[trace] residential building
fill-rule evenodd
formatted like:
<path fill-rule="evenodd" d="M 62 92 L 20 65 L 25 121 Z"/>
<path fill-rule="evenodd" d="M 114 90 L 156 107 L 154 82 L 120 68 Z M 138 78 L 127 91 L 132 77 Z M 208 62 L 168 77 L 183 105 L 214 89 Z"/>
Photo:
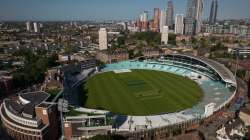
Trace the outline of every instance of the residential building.
<path fill-rule="evenodd" d="M 26 29 L 27 31 L 31 31 L 31 26 L 29 21 L 27 22 L 26 23 Z"/>
<path fill-rule="evenodd" d="M 163 29 L 163 30 L 161 34 L 161 40 L 162 44 L 167 45 L 168 43 L 168 30 L 169 30 L 168 26 L 164 26 Z"/>
<path fill-rule="evenodd" d="M 99 50 L 107 50 L 108 45 L 107 32 L 106 28 L 100 28 L 99 33 Z"/>
<path fill-rule="evenodd" d="M 195 35 L 195 25 L 196 23 L 194 19 L 192 18 L 185 18 L 184 21 L 184 34 L 187 35 Z"/>
<path fill-rule="evenodd" d="M 163 27 L 166 26 L 166 18 L 167 14 L 166 16 L 166 10 L 161 10 L 160 23 L 160 32 L 164 31 L 163 30 Z"/>
<path fill-rule="evenodd" d="M 175 34 L 183 34 L 184 30 L 184 18 L 182 14 L 177 14 L 175 18 Z"/>
<path fill-rule="evenodd" d="M 34 29 L 35 34 L 36 33 L 40 32 L 40 26 L 37 25 L 39 24 L 35 22 L 33 23 Z"/>
<path fill-rule="evenodd" d="M 154 8 L 154 13 L 153 22 L 152 29 L 150 30 L 158 32 L 159 31 L 160 21 L 160 13 L 161 13 L 159 8 Z"/>
<path fill-rule="evenodd" d="M 129 55 L 127 51 L 118 49 L 119 50 L 116 50 L 113 52 L 112 53 L 104 50 L 103 51 L 99 51 L 96 56 L 96 59 L 106 63 L 118 62 L 120 61 L 127 60 L 129 59 Z"/>

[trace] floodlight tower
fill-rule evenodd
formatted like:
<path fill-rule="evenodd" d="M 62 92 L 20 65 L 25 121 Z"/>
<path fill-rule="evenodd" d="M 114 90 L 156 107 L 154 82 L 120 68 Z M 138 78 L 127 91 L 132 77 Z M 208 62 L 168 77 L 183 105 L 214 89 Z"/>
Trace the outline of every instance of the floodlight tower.
<path fill-rule="evenodd" d="M 63 118 L 64 120 L 63 112 L 67 112 L 68 106 L 68 102 L 69 101 L 65 100 L 65 93 L 63 92 L 68 91 L 68 88 L 69 86 L 67 82 L 67 78 L 65 74 L 63 74 L 63 86 L 62 97 L 63 98 L 59 99 L 58 104 L 58 110 L 60 111 L 61 127 L 61 131 L 62 135 L 61 139 L 63 140 L 64 138 L 64 123 Z M 65 89 L 66 86 L 66 91 Z"/>

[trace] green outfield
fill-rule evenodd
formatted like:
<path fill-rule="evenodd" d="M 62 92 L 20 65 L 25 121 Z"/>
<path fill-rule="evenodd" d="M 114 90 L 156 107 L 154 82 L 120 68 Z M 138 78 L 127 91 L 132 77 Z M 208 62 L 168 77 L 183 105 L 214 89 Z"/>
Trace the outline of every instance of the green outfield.
<path fill-rule="evenodd" d="M 107 72 L 95 75 L 88 80 L 84 87 L 86 93 L 83 93 L 87 98 L 85 102 L 85 107 L 99 109 L 103 109 L 108 110 L 112 112 L 120 114 L 139 115 L 146 115 L 164 113 L 174 112 L 189 108 L 196 104 L 202 99 L 203 93 L 200 87 L 193 81 L 187 78 L 172 74 L 164 72 L 147 70 L 132 70 L 132 72 L 122 73 Z"/>

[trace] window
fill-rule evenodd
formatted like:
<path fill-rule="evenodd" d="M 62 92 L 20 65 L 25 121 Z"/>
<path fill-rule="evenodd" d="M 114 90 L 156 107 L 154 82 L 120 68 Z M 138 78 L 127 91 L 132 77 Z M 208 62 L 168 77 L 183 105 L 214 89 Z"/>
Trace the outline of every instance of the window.
<path fill-rule="evenodd" d="M 43 115 L 47 115 L 47 110 L 44 109 L 43 111 Z"/>
<path fill-rule="evenodd" d="M 65 123 L 65 127 L 69 127 L 69 124 L 67 123 Z"/>

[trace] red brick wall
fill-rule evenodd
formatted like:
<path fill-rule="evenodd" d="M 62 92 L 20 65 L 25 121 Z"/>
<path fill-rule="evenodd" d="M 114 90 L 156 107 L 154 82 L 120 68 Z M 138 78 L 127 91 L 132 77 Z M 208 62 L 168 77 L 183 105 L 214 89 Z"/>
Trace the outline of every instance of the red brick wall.
<path fill-rule="evenodd" d="M 71 123 L 67 122 L 65 122 L 64 125 L 64 135 L 67 140 L 70 140 L 72 135 L 72 130 Z"/>

